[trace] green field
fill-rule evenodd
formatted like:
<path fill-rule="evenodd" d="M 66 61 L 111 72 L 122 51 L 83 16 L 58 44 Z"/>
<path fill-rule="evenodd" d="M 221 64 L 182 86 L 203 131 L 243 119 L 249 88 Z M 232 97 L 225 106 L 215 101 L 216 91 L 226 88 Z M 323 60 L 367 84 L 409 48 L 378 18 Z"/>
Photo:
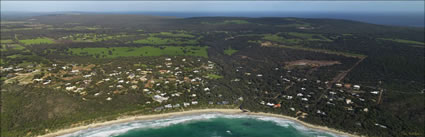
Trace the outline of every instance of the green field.
<path fill-rule="evenodd" d="M 134 41 L 133 42 L 137 44 L 144 44 L 159 45 L 174 44 L 178 45 L 187 44 L 198 44 L 198 42 L 196 40 L 192 39 L 187 40 L 183 39 L 175 38 L 163 38 L 153 37 L 151 36 L 145 39 L 142 39 Z"/>
<path fill-rule="evenodd" d="M 9 40 L 0 40 L 0 44 L 8 44 L 13 43 L 13 40 L 7 39 Z"/>
<path fill-rule="evenodd" d="M 208 57 L 206 48 L 207 49 L 209 47 L 187 46 L 164 46 L 160 48 L 158 47 L 146 46 L 144 47 L 124 47 L 102 48 L 71 48 L 68 52 L 74 54 L 72 55 L 85 56 L 91 56 L 99 58 L 110 58 L 123 57 L 144 56 L 161 56 L 165 55 L 172 56 L 193 56 Z"/>
<path fill-rule="evenodd" d="M 384 38 L 377 38 L 380 40 L 384 40 L 396 42 L 400 43 L 409 44 L 421 45 L 425 45 L 425 43 L 423 42 L 409 40 L 399 39 Z"/>
<path fill-rule="evenodd" d="M 328 50 L 324 49 L 320 49 L 310 48 L 299 46 L 292 46 L 278 45 L 277 47 L 293 49 L 300 50 L 315 52 L 323 53 L 327 54 L 331 54 L 344 56 L 348 57 L 363 58 L 368 57 L 365 55 L 352 53 L 337 51 Z"/>
<path fill-rule="evenodd" d="M 87 34 L 81 33 L 77 33 L 79 34 L 75 34 L 68 36 L 64 37 L 61 39 L 70 40 L 73 42 L 98 42 L 110 40 L 118 40 L 124 38 L 126 38 L 132 36 L 132 35 L 123 34 L 113 35 L 102 34 L 86 33 Z"/>
<path fill-rule="evenodd" d="M 225 48 L 224 53 L 230 56 L 231 55 L 237 52 L 238 50 L 233 49 L 229 48 L 230 49 L 226 49 Z"/>
<path fill-rule="evenodd" d="M 288 39 L 281 37 L 277 35 L 267 34 L 268 35 L 264 35 L 263 39 L 272 41 L 277 42 L 278 42 L 291 45 L 300 43 L 303 40 L 297 39 Z"/>
<path fill-rule="evenodd" d="M 24 44 L 25 45 L 41 44 L 51 44 L 55 42 L 51 39 L 49 38 L 37 38 L 35 39 L 31 39 L 19 40 L 19 42 Z"/>
<path fill-rule="evenodd" d="M 10 48 L 14 50 L 24 50 L 25 48 L 25 47 L 18 44 L 11 44 L 5 45 L 7 44 L 2 44 L 1 47 L 0 51 L 7 51 L 8 48 Z"/>
<path fill-rule="evenodd" d="M 297 37 L 311 41 L 320 41 L 331 42 L 333 41 L 329 39 L 320 34 L 316 34 L 304 33 L 293 32 L 289 32 L 288 35 Z"/>
<path fill-rule="evenodd" d="M 174 37 L 181 37 L 190 38 L 194 38 L 195 36 L 189 34 L 183 33 L 185 32 L 181 33 L 177 33 L 165 32 L 161 32 L 159 33 L 155 33 L 150 35 L 153 36 L 159 36 Z"/>

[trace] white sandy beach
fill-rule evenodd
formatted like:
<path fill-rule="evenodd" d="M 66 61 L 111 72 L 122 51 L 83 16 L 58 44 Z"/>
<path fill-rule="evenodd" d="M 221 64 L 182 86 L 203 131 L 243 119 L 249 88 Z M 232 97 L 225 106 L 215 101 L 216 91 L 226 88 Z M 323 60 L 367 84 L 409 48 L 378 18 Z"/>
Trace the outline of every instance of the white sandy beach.
<path fill-rule="evenodd" d="M 41 137 L 53 137 L 67 134 L 75 132 L 86 129 L 99 127 L 106 126 L 114 124 L 123 123 L 139 120 L 152 120 L 170 117 L 174 116 L 178 116 L 191 115 L 207 113 L 212 113 L 216 112 L 226 114 L 241 114 L 252 115 L 263 116 L 274 117 L 291 120 L 296 122 L 304 126 L 309 128 L 332 133 L 339 135 L 342 135 L 352 137 L 357 137 L 359 136 L 350 134 L 337 130 L 322 126 L 313 125 L 299 120 L 293 117 L 286 116 L 282 115 L 266 113 L 243 112 L 239 109 L 199 109 L 197 110 L 193 110 L 178 112 L 174 112 L 159 114 L 146 115 L 130 116 L 122 117 L 115 120 L 103 122 L 98 122 L 87 125 L 75 127 L 64 129 L 58 130 L 54 132 L 40 136 Z"/>

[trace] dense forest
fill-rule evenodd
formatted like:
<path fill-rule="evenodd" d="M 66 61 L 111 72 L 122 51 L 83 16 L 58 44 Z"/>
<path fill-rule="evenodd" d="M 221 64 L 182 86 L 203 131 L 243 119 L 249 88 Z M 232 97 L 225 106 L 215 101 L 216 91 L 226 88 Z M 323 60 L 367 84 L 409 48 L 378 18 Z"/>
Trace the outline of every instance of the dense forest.
<path fill-rule="evenodd" d="M 322 125 L 358 135 L 373 136 L 424 136 L 424 75 L 424 28 L 385 26 L 345 20 L 323 19 L 281 18 L 205 17 L 183 18 L 135 15 L 75 14 L 53 14 L 20 19 L 1 19 L 1 136 L 36 136 L 52 132 L 59 129 L 86 124 L 95 121 L 110 120 L 124 115 L 151 114 L 207 108 L 238 108 L 255 112 L 267 112 L 291 116 L 313 124 Z"/>

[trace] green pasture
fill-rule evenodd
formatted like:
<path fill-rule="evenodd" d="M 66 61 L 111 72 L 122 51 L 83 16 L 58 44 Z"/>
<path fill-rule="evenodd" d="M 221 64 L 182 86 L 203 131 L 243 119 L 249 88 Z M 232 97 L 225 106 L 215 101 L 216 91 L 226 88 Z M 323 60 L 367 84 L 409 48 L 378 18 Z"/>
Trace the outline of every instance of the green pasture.
<path fill-rule="evenodd" d="M 55 42 L 51 39 L 49 38 L 45 38 L 45 37 L 43 38 L 27 39 L 23 40 L 19 40 L 19 42 L 25 45 L 41 44 L 51 44 Z"/>
<path fill-rule="evenodd" d="M 208 57 L 207 52 L 207 48 L 209 47 L 187 46 L 168 46 L 158 47 L 147 46 L 143 47 L 124 47 L 102 48 L 71 48 L 68 52 L 74 54 L 72 55 L 85 56 L 93 56 L 99 58 L 110 58 L 123 57 L 146 56 L 161 56 L 165 55 L 170 56 L 193 56 Z"/>

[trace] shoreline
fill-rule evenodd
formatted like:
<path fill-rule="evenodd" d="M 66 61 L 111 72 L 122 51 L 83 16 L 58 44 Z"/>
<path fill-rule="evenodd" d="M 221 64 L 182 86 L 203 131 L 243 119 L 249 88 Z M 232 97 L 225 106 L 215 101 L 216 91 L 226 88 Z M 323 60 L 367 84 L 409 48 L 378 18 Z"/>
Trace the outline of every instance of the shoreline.
<path fill-rule="evenodd" d="M 315 130 L 327 132 L 338 135 L 341 135 L 351 137 L 359 137 L 358 135 L 354 135 L 334 129 L 323 126 L 314 125 L 304 122 L 293 117 L 283 115 L 275 114 L 260 112 L 244 112 L 239 109 L 196 109 L 192 110 L 177 112 L 173 112 L 157 114 L 145 115 L 128 116 L 120 117 L 115 120 L 100 122 L 96 122 L 86 125 L 81 126 L 62 129 L 57 130 L 51 133 L 43 135 L 39 135 L 38 137 L 52 137 L 64 135 L 91 128 L 95 128 L 100 127 L 107 126 L 115 124 L 124 123 L 130 122 L 138 120 L 154 120 L 171 117 L 175 117 L 189 115 L 203 114 L 208 113 L 212 113 L 216 112 L 224 114 L 242 114 L 256 116 L 261 116 L 272 117 L 290 120 L 308 128 Z"/>

